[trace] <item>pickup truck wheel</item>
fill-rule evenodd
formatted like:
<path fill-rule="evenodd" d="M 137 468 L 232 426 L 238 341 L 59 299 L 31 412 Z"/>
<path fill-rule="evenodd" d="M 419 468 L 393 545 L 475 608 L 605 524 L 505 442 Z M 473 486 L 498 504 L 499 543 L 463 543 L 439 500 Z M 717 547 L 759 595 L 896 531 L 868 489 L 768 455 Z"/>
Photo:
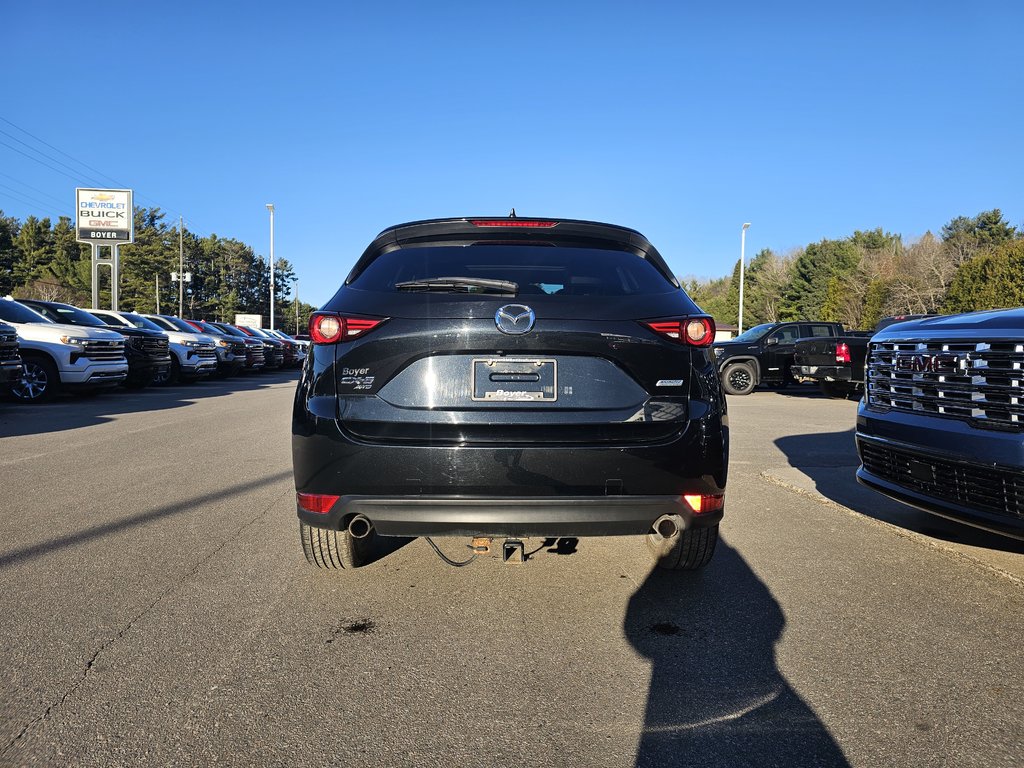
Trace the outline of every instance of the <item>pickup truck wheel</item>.
<path fill-rule="evenodd" d="M 820 381 L 819 384 L 820 391 L 826 396 L 830 398 L 845 399 L 855 390 L 852 386 L 843 382 Z"/>
<path fill-rule="evenodd" d="M 22 378 L 12 384 L 11 391 L 15 398 L 23 402 L 36 403 L 49 401 L 59 393 L 61 386 L 58 372 L 55 365 L 49 358 L 40 356 L 23 356 L 23 373 Z"/>
<path fill-rule="evenodd" d="M 372 529 L 369 535 L 363 538 L 355 538 L 346 530 L 336 531 L 310 526 L 299 520 L 301 542 L 306 559 L 312 565 L 321 569 L 351 569 L 358 568 L 372 561 L 375 547 L 376 534 Z"/>
<path fill-rule="evenodd" d="M 684 530 L 675 537 L 675 541 L 663 538 L 660 534 L 653 532 L 647 535 L 648 547 L 657 559 L 657 567 L 668 570 L 699 570 L 708 564 L 712 558 L 717 543 L 719 527 L 717 523 L 709 526 Z"/>
<path fill-rule="evenodd" d="M 752 392 L 755 386 L 755 376 L 753 368 L 747 363 L 739 362 L 726 367 L 722 375 L 722 385 L 728 395 L 746 395 Z"/>

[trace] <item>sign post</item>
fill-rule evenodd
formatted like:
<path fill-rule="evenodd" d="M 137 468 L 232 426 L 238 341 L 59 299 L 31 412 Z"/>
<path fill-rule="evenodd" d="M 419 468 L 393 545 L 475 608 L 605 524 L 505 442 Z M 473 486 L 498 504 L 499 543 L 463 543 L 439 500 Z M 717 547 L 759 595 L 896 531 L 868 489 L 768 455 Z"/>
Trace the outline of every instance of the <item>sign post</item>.
<path fill-rule="evenodd" d="M 124 189 L 106 189 L 76 188 L 76 241 L 87 243 L 91 246 L 91 275 L 93 308 L 99 308 L 99 265 L 109 265 L 111 269 L 111 310 L 118 310 L 119 267 L 119 246 L 134 241 L 133 191 Z M 101 258 L 101 248 L 105 245 L 111 246 L 110 259 Z"/>

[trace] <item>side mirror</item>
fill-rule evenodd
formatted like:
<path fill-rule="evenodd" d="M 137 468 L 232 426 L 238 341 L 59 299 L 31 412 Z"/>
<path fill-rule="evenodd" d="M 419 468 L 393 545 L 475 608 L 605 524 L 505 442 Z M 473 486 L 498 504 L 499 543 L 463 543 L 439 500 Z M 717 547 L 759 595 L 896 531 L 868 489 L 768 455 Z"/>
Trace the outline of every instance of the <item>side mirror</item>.
<path fill-rule="evenodd" d="M 779 341 L 778 337 L 769 337 L 766 341 L 766 345 L 776 345 L 780 342 Z"/>

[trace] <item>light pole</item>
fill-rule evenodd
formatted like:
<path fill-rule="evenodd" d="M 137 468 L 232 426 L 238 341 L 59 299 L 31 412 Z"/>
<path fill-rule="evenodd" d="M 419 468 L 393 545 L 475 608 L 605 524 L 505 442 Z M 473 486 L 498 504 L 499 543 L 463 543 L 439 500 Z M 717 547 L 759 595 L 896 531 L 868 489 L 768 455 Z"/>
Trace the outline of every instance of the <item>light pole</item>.
<path fill-rule="evenodd" d="M 752 225 L 749 223 L 743 223 L 741 231 L 741 263 L 739 291 L 738 328 L 738 335 L 743 333 L 743 317 L 744 295 L 745 250 L 745 237 L 747 229 Z"/>
<path fill-rule="evenodd" d="M 270 214 L 270 309 L 269 326 L 272 331 L 274 328 L 274 204 L 265 204 Z"/>
<path fill-rule="evenodd" d="M 178 318 L 183 317 L 183 304 L 184 282 L 183 255 L 183 217 L 179 215 L 179 305 L 179 313 Z"/>

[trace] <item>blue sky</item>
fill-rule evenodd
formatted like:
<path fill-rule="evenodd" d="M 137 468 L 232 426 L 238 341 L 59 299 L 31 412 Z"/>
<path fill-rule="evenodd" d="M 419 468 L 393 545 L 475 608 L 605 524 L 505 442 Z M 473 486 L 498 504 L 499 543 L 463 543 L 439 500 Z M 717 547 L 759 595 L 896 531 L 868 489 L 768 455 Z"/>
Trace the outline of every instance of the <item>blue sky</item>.
<path fill-rule="evenodd" d="M 380 3 L 350 2 L 8 3 L 3 9 L 5 32 L 0 61 L 7 76 L 0 116 L 102 173 L 62 175 L 15 152 L 17 137 L 76 169 L 77 163 L 0 122 L 0 209 L 15 215 L 71 213 L 74 187 L 117 182 L 136 189 L 136 204 L 160 206 L 198 232 L 239 238 L 268 252 L 267 201 L 276 204 L 276 253 L 295 264 L 302 298 L 318 305 L 329 298 L 357 256 L 380 229 L 401 221 L 442 216 L 520 214 L 604 220 L 638 228 L 656 244 L 679 275 L 720 276 L 738 259 L 740 225 L 749 220 L 748 255 L 764 247 L 780 250 L 877 226 L 913 237 L 956 217 L 999 206 L 1014 225 L 1024 224 L 1024 105 L 1024 5 L 1018 2 L 818 3 Z"/>

